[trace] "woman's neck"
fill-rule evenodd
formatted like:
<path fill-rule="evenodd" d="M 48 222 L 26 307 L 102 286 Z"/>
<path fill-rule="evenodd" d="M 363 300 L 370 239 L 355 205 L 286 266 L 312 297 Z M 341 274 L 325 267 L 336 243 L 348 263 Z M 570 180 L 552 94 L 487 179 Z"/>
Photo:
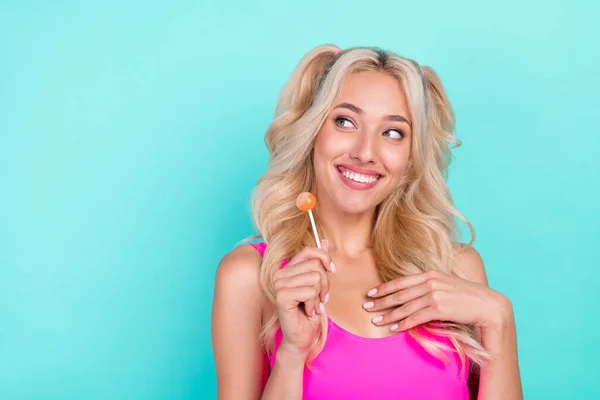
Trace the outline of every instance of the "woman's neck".
<path fill-rule="evenodd" d="M 371 238 L 374 214 L 375 210 L 366 213 L 358 214 L 347 214 L 334 207 L 329 206 L 328 202 L 326 201 L 317 204 L 318 226 L 320 237 L 328 241 L 330 251 L 344 255 L 350 258 L 354 258 L 360 254 L 365 250 L 371 248 Z"/>

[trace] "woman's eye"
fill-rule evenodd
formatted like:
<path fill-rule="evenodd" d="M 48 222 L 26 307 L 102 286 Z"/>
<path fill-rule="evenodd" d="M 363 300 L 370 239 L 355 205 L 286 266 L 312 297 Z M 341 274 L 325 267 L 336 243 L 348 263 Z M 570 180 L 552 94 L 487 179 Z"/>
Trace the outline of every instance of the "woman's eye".
<path fill-rule="evenodd" d="M 401 139 L 404 137 L 404 133 L 401 131 L 394 129 L 392 129 L 385 132 L 384 131 L 384 136 L 389 137 L 395 139 Z"/>
<path fill-rule="evenodd" d="M 339 126 L 346 128 L 350 128 L 354 127 L 354 126 L 351 121 L 346 118 L 340 117 L 335 119 L 335 123 Z"/>

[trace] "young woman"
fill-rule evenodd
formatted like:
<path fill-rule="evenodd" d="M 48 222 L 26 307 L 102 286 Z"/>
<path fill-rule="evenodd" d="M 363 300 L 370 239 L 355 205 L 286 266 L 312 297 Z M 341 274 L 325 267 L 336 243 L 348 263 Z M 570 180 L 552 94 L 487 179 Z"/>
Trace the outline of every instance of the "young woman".
<path fill-rule="evenodd" d="M 255 191 L 253 211 L 262 242 L 238 247 L 224 257 L 217 268 L 212 320 L 213 347 L 220 399 L 469 399 L 469 384 L 475 380 L 479 400 L 523 398 L 518 365 L 515 324 L 511 303 L 506 297 L 488 287 L 482 259 L 471 244 L 460 244 L 455 216 L 468 223 L 454 207 L 445 179 L 452 148 L 460 144 L 453 134 L 455 118 L 441 83 L 434 70 L 382 49 L 361 47 L 344 50 L 325 44 L 307 53 L 281 92 L 274 120 L 265 136 L 271 160 Z M 296 197 L 307 190 L 315 194 L 317 230 L 325 240 L 317 248 L 308 216 L 296 207 Z"/>

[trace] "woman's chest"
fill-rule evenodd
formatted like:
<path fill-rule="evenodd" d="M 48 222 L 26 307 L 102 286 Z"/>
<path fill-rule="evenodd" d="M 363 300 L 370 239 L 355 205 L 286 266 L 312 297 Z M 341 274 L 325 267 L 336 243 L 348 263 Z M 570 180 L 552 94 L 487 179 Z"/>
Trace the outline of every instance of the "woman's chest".
<path fill-rule="evenodd" d="M 323 350 L 313 362 L 310 369 L 304 369 L 304 399 L 310 400 L 325 399 L 468 399 L 468 388 L 466 382 L 467 371 L 460 375 L 460 364 L 458 359 L 449 354 L 449 360 L 446 364 L 428 353 L 413 339 L 407 334 L 400 334 L 393 337 L 376 339 L 363 339 L 354 337 L 331 323 L 326 345 Z"/>
<path fill-rule="evenodd" d="M 378 338 L 388 336 L 392 334 L 389 326 L 379 327 L 372 323 L 372 319 L 380 314 L 367 311 L 362 305 L 371 300 L 367 295 L 368 291 L 382 283 L 381 279 L 372 260 L 366 258 L 362 260 L 335 260 L 337 269 L 335 273 L 328 274 L 330 287 L 329 292 L 329 301 L 325 306 L 327 315 L 339 325 L 359 336 L 370 338 Z"/>

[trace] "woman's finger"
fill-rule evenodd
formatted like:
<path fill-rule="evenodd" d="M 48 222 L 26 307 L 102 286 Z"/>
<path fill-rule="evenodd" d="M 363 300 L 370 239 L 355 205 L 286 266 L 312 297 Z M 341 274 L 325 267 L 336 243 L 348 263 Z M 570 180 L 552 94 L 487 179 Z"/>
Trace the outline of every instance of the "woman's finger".
<path fill-rule="evenodd" d="M 405 289 L 390 294 L 384 297 L 371 300 L 363 304 L 363 307 L 370 312 L 376 312 L 405 304 L 413 300 L 421 297 L 433 290 L 435 290 L 433 280 L 429 280 L 418 285 L 409 287 Z"/>
<path fill-rule="evenodd" d="M 318 296 L 318 293 L 315 287 L 306 286 L 304 287 L 299 287 L 283 288 L 277 291 L 275 295 L 278 308 L 279 308 L 285 311 L 292 311 L 298 307 L 300 303 L 305 303 L 305 309 L 307 316 L 312 316 L 314 309 L 314 304 L 311 309 L 306 308 L 306 303 Z"/>
<path fill-rule="evenodd" d="M 326 311 L 323 304 L 318 296 L 317 296 L 313 298 L 304 303 L 305 305 L 305 309 L 307 309 L 314 310 L 316 314 L 322 314 Z M 308 316 L 313 315 L 307 313 Z"/>
<path fill-rule="evenodd" d="M 393 325 L 391 328 L 392 331 L 405 331 L 410 329 L 416 326 L 429 322 L 440 319 L 437 313 L 433 307 L 427 307 L 420 310 L 415 313 L 410 315 L 398 323 Z"/>
<path fill-rule="evenodd" d="M 321 283 L 322 275 L 317 271 L 308 271 L 300 274 L 285 278 L 276 279 L 274 282 L 274 287 L 275 291 L 285 288 L 298 287 L 309 286 L 313 286 L 320 291 L 321 287 Z"/>
<path fill-rule="evenodd" d="M 408 302 L 397 308 L 391 311 L 375 317 L 372 320 L 373 323 L 378 326 L 382 326 L 387 325 L 398 322 L 415 313 L 430 306 L 430 302 L 427 296 L 422 296 L 409 302 Z"/>
<path fill-rule="evenodd" d="M 276 272 L 274 279 L 274 285 L 277 289 L 277 282 L 297 276 L 303 275 L 309 273 L 318 273 L 320 276 L 320 300 L 326 304 L 330 286 L 328 277 L 326 272 L 323 268 L 320 260 L 316 259 L 310 259 L 294 266 L 288 266 Z"/>
<path fill-rule="evenodd" d="M 437 271 L 430 271 L 423 273 L 415 274 L 402 277 L 383 283 L 368 291 L 367 296 L 374 298 L 378 298 L 383 297 L 395 292 L 405 289 L 409 287 L 418 285 L 432 279 L 438 280 L 442 279 L 445 275 L 444 273 Z"/>
<path fill-rule="evenodd" d="M 316 248 L 310 247 L 305 247 L 295 256 L 291 259 L 289 263 L 286 267 L 295 265 L 301 263 L 310 259 L 319 259 L 324 269 L 330 272 L 335 272 L 335 267 L 328 252 L 323 249 Z"/>

